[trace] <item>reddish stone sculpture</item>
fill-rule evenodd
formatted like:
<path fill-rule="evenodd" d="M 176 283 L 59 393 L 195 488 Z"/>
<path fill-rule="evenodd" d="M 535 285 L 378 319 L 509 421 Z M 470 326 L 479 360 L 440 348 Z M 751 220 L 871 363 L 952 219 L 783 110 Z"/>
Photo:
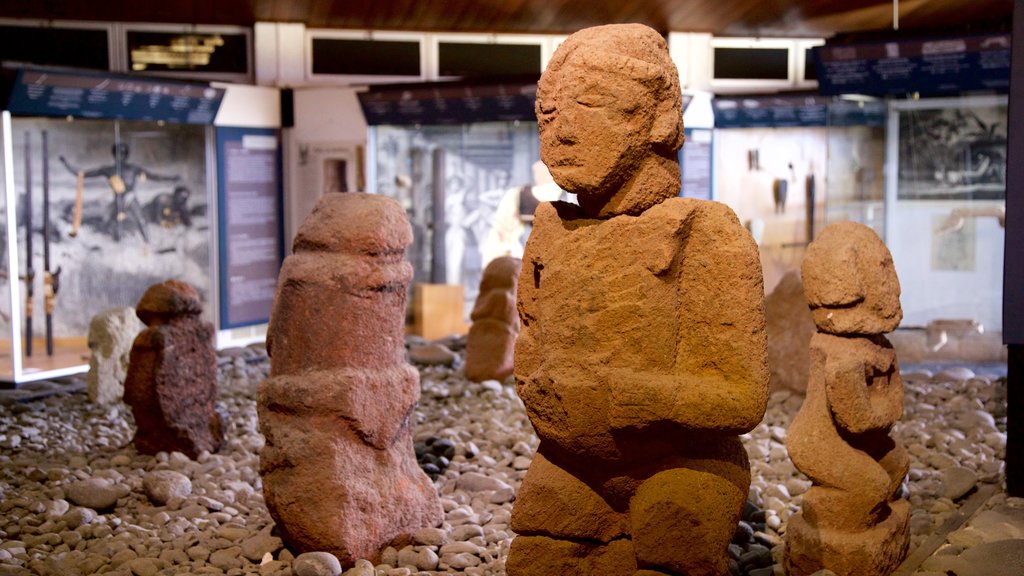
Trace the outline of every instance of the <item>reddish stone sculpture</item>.
<path fill-rule="evenodd" d="M 539 83 L 537 103 L 542 157 L 559 186 L 577 195 L 581 206 L 558 202 L 540 204 L 524 256 L 517 301 L 523 328 L 516 345 L 515 370 L 518 390 L 541 442 L 516 499 L 511 526 L 517 532 L 506 565 L 509 576 L 558 575 L 624 576 L 666 574 L 717 576 L 727 573 L 727 547 L 735 531 L 750 483 L 749 463 L 738 436 L 760 422 L 766 406 L 768 378 L 761 272 L 756 245 L 728 207 L 715 202 L 678 198 L 680 182 L 676 155 L 683 139 L 678 74 L 660 34 L 642 25 L 612 25 L 578 31 L 560 46 Z"/>
<path fill-rule="evenodd" d="M 809 361 L 808 356 L 810 340 L 815 331 L 815 325 L 804 294 L 803 284 L 797 271 L 787 272 L 772 292 L 765 299 L 766 329 L 768 341 L 768 361 L 770 368 L 770 389 L 773 391 L 785 389 L 804 394 L 807 386 Z"/>
<path fill-rule="evenodd" d="M 847 221 L 829 226 L 809 247 L 802 266 L 805 293 L 818 330 L 811 339 L 809 378 L 806 399 L 788 432 L 787 448 L 795 466 L 815 483 L 804 495 L 801 513 L 789 519 L 785 563 L 789 576 L 805 576 L 826 568 L 840 576 L 887 575 L 894 571 L 906 556 L 909 545 L 909 505 L 900 487 L 910 465 L 906 452 L 887 434 L 902 415 L 904 392 L 895 351 L 883 334 L 896 329 L 902 317 L 899 284 L 888 249 L 869 227 Z"/>
<path fill-rule="evenodd" d="M 224 442 L 224 424 L 215 408 L 217 377 L 212 325 L 200 319 L 202 308 L 199 296 L 193 287 L 181 281 L 170 280 L 151 286 L 136 305 L 136 313 L 147 328 L 136 337 L 132 346 L 124 387 L 124 401 L 132 407 L 137 429 L 133 442 L 139 453 L 154 454 L 160 451 L 179 451 L 195 459 L 201 451 L 216 452 Z"/>
<path fill-rule="evenodd" d="M 329 551 L 348 566 L 361 557 L 376 562 L 386 545 L 409 538 L 419 528 L 440 524 L 442 512 L 436 490 L 416 462 L 409 424 L 420 391 L 418 372 L 405 361 L 404 323 L 408 284 L 412 276 L 412 266 L 402 258 L 413 234 L 401 206 L 386 197 L 359 193 L 332 193 L 324 196 L 299 230 L 294 242 L 294 253 L 285 260 L 279 279 L 266 345 L 272 360 L 270 378 L 260 385 L 258 397 L 259 426 L 267 441 L 259 456 L 266 503 L 286 543 L 296 551 Z"/>
<path fill-rule="evenodd" d="M 493 259 L 484 270 L 477 299 L 471 314 L 472 325 L 468 333 L 464 371 L 467 378 L 476 382 L 492 379 L 500 381 L 513 373 L 514 345 L 520 329 L 516 306 L 517 281 L 521 270 L 521 259 L 509 256 Z"/>

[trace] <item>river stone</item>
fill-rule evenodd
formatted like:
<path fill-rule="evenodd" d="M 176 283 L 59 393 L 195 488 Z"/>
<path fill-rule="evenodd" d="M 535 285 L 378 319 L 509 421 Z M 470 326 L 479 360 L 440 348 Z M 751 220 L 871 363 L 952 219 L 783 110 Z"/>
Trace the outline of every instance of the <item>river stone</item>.
<path fill-rule="evenodd" d="M 188 496 L 192 491 L 192 484 L 189 478 L 182 473 L 171 470 L 158 470 L 147 473 L 143 479 L 143 490 L 151 502 L 159 506 L 165 505 L 172 499 L 176 498 L 180 499 Z"/>
<path fill-rule="evenodd" d="M 978 479 L 977 474 L 971 469 L 960 466 L 955 466 L 944 470 L 942 478 L 943 488 L 943 496 L 952 500 L 958 500 L 974 489 Z"/>
<path fill-rule="evenodd" d="M 65 487 L 66 498 L 73 504 L 99 511 L 107 510 L 113 508 L 122 492 L 106 478 L 92 478 L 74 482 Z"/>
<path fill-rule="evenodd" d="M 296 557 L 292 563 L 292 570 L 296 576 L 339 576 L 342 572 L 342 568 L 338 558 L 331 554 L 326 552 L 305 552 Z"/>
<path fill-rule="evenodd" d="M 409 348 L 409 356 L 411 361 L 417 364 L 452 366 L 458 357 L 447 347 L 439 343 L 429 343 L 421 345 L 411 345 Z"/>

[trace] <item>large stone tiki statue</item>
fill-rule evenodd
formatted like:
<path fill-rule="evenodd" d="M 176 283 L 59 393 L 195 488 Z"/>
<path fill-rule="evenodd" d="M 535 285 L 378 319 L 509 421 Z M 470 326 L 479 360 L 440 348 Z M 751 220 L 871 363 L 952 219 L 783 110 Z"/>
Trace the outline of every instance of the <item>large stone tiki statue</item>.
<path fill-rule="evenodd" d="M 271 377 L 260 386 L 258 401 L 260 428 L 267 441 L 259 457 L 266 503 L 286 543 L 297 551 L 331 551 L 346 565 L 361 557 L 376 562 L 383 548 L 420 528 L 440 524 L 442 512 L 436 490 L 415 461 L 409 421 L 419 395 L 418 372 L 406 362 L 403 336 L 407 287 L 413 271 L 403 254 L 413 235 L 400 205 L 385 197 L 356 193 L 325 194 L 294 240 L 294 254 L 286 259 L 280 274 L 266 345 L 272 358 Z"/>
<path fill-rule="evenodd" d="M 680 176 L 676 155 L 683 140 L 678 73 L 659 34 L 641 25 L 611 25 L 578 31 L 560 46 L 539 83 L 537 103 L 542 158 L 560 187 L 578 195 L 580 206 L 559 202 L 540 205 L 523 259 L 518 304 L 522 327 L 514 357 L 517 387 L 541 442 L 519 492 L 512 517 L 514 539 L 507 561 L 508 575 L 579 575 L 608 576 L 659 575 L 718 576 L 727 573 L 727 549 L 749 489 L 749 463 L 738 436 L 760 422 L 766 406 L 768 377 L 761 272 L 756 245 L 729 209 L 720 203 L 679 198 Z"/>
<path fill-rule="evenodd" d="M 789 576 L 804 576 L 826 568 L 841 576 L 884 576 L 894 571 L 906 556 L 909 543 L 909 505 L 900 488 L 910 465 L 907 453 L 888 436 L 891 427 L 902 416 L 904 392 L 894 348 L 882 334 L 895 330 L 902 318 L 899 284 L 888 249 L 869 227 L 847 221 L 829 226 L 809 247 L 802 266 L 805 292 L 818 330 L 810 344 L 810 370 L 806 398 L 789 431 L 787 447 L 794 465 L 815 484 L 805 493 L 801 512 L 790 519 L 787 529 L 786 565 Z"/>

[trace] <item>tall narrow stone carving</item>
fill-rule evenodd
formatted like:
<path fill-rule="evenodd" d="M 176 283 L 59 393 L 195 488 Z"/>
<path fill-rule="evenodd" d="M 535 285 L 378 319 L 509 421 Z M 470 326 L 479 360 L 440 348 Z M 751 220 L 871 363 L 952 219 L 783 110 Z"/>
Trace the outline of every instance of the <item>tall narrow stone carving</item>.
<path fill-rule="evenodd" d="M 440 524 L 442 512 L 436 490 L 415 461 L 409 422 L 419 395 L 419 373 L 405 361 L 404 324 L 407 289 L 412 276 L 412 266 L 404 260 L 404 251 L 413 238 L 402 207 L 386 197 L 359 193 L 334 193 L 323 196 L 294 239 L 294 253 L 287 258 L 281 270 L 266 344 L 272 360 L 270 378 L 259 386 L 258 403 L 260 429 L 267 441 L 259 456 L 266 503 L 286 543 L 297 551 L 331 551 L 346 565 L 363 558 L 376 562 L 386 545 L 406 539 L 418 528 Z"/>
<path fill-rule="evenodd" d="M 137 335 L 145 329 L 145 325 L 140 321 L 133 307 L 107 309 L 95 315 L 90 321 L 87 341 L 90 350 L 89 369 L 86 380 L 88 395 L 91 401 L 98 404 L 108 404 L 122 401 L 124 394 L 124 383 L 128 369 L 132 344 Z"/>
<path fill-rule="evenodd" d="M 542 157 L 560 187 L 577 195 L 580 206 L 559 202 L 540 204 L 524 256 L 517 303 L 523 327 L 516 346 L 515 371 L 518 390 L 541 442 L 516 499 L 511 525 L 516 534 L 506 563 L 509 576 L 559 575 L 627 576 L 665 574 L 717 576 L 727 573 L 727 549 L 749 489 L 749 464 L 738 435 L 753 428 L 764 416 L 768 383 L 762 277 L 756 245 L 728 207 L 715 202 L 678 198 L 680 177 L 676 154 L 683 140 L 678 74 L 659 33 L 641 25 L 614 25 L 581 30 L 562 43 L 539 82 L 537 104 Z"/>
<path fill-rule="evenodd" d="M 216 355 L 213 340 L 213 326 L 201 319 L 202 305 L 197 291 L 185 282 L 169 280 L 149 287 L 137 304 L 135 313 L 147 327 L 134 340 L 129 357 L 129 364 L 124 384 L 124 401 L 132 407 L 137 429 L 133 442 L 139 452 L 149 454 L 178 451 L 196 459 L 201 451 L 216 452 L 224 442 L 224 424 L 215 407 L 217 392 Z"/>
<path fill-rule="evenodd" d="M 887 575 L 896 569 L 907 554 L 909 543 L 909 504 L 900 488 L 910 465 L 906 451 L 889 436 L 890 429 L 902 415 L 904 392 L 895 351 L 883 334 L 896 329 L 902 317 L 899 284 L 888 249 L 868 226 L 845 221 L 828 227 L 809 247 L 802 266 L 805 293 L 818 331 L 811 339 L 809 378 L 806 398 L 788 433 L 787 447 L 794 465 L 815 483 L 804 495 L 801 512 L 790 519 L 787 529 L 785 562 L 789 576 L 804 576 L 826 568 L 840 576 Z"/>
<path fill-rule="evenodd" d="M 516 309 L 517 280 L 521 270 L 521 259 L 509 256 L 494 258 L 485 268 L 481 282 L 478 296 L 471 314 L 472 325 L 468 333 L 465 364 L 465 373 L 468 379 L 478 382 L 490 379 L 502 380 L 513 373 L 514 345 L 520 329 L 520 324 Z"/>

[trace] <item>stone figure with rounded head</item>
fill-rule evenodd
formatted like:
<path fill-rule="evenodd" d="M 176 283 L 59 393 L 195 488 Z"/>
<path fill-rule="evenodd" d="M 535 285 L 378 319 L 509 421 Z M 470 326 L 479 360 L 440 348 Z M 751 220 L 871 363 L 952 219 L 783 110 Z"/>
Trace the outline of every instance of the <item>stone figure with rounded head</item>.
<path fill-rule="evenodd" d="M 909 455 L 888 434 L 903 412 L 904 392 L 895 351 L 884 335 L 897 327 L 902 319 L 899 283 L 889 251 L 879 237 L 868 227 L 851 221 L 830 225 L 808 248 L 802 266 L 805 292 L 818 332 L 811 338 L 809 378 L 806 397 L 787 434 L 787 449 L 795 467 L 810 478 L 814 484 L 804 495 L 801 512 L 791 518 L 787 528 L 785 563 L 789 576 L 805 576 L 826 568 L 840 576 L 887 575 L 894 571 L 906 556 L 909 545 L 909 504 L 903 495 L 902 482 L 909 469 Z"/>
<path fill-rule="evenodd" d="M 538 84 L 537 105 L 542 157 L 560 187 L 577 195 L 579 206 L 563 202 L 541 203 L 524 253 L 517 304 L 522 326 L 514 357 L 517 387 L 541 442 L 519 492 L 511 521 L 516 533 L 505 568 L 510 576 L 555 575 L 631 576 L 665 574 L 719 576 L 728 572 L 727 550 L 750 485 L 749 463 L 738 436 L 759 424 L 766 406 L 768 377 L 761 272 L 756 245 L 729 208 L 716 202 L 679 198 L 680 176 L 676 153 L 684 140 L 678 74 L 661 35 L 642 25 L 612 25 L 581 30 L 562 43 Z"/>

